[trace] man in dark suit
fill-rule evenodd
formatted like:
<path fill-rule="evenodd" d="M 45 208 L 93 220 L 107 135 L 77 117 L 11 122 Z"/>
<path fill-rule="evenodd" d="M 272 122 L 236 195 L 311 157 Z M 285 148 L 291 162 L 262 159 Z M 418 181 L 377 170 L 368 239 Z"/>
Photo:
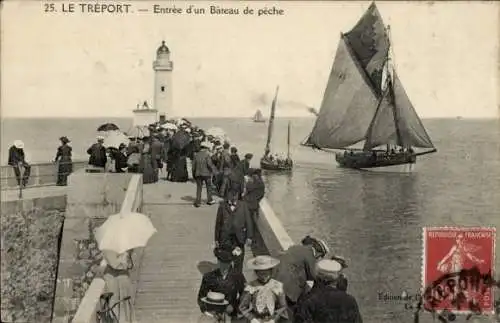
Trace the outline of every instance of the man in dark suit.
<path fill-rule="evenodd" d="M 211 157 L 208 151 L 210 147 L 209 143 L 204 142 L 200 144 L 200 151 L 195 153 L 193 158 L 192 165 L 192 173 L 194 178 L 196 182 L 196 199 L 194 205 L 195 207 L 199 207 L 201 203 L 201 196 L 203 183 L 205 184 L 207 193 L 207 204 L 211 206 L 214 202 L 212 197 L 212 193 L 211 178 L 215 170 L 215 166 L 213 165 Z"/>
<path fill-rule="evenodd" d="M 253 154 L 247 153 L 237 166 L 232 169 L 230 176 L 230 184 L 231 190 L 235 190 L 238 191 L 238 198 L 241 200 L 244 189 L 245 180 L 245 176 L 249 175 L 250 166 L 250 162 L 253 157 Z"/>
<path fill-rule="evenodd" d="M 249 172 L 250 178 L 246 184 L 246 188 L 244 196 L 243 195 L 243 200 L 246 201 L 251 215 L 258 215 L 259 208 L 259 204 L 261 200 L 265 194 L 265 185 L 261 177 L 261 169 L 251 169 Z"/>
<path fill-rule="evenodd" d="M 103 147 L 104 139 L 102 136 L 98 136 L 97 139 L 97 143 L 94 143 L 86 152 L 90 155 L 88 164 L 97 167 L 104 168 L 106 167 L 107 159 L 106 150 L 104 146 Z"/>
<path fill-rule="evenodd" d="M 215 248 L 214 250 L 214 254 L 218 260 L 219 268 L 216 269 L 203 275 L 202 281 L 198 295 L 198 304 L 202 312 L 206 312 L 208 309 L 206 304 L 201 299 L 207 295 L 209 291 L 216 292 L 224 294 L 225 298 L 230 303 L 225 311 L 235 318 L 239 304 L 239 299 L 243 291 L 246 281 L 242 273 L 235 270 L 233 266 L 233 262 L 234 256 L 231 249 Z"/>
<path fill-rule="evenodd" d="M 162 160 L 163 154 L 164 156 L 163 149 L 164 149 L 163 144 L 160 140 L 158 135 L 154 134 L 152 138 L 151 146 L 151 150 L 152 160 L 156 161 L 158 169 L 162 170 L 163 166 Z"/>
<path fill-rule="evenodd" d="M 232 250 L 238 247 L 241 249 L 241 253 L 235 260 L 235 268 L 240 272 L 242 272 L 243 266 L 243 262 L 245 251 L 245 244 L 251 247 L 254 231 L 253 224 L 247 204 L 243 201 L 238 199 L 238 191 L 234 191 L 230 190 L 228 196 L 224 201 L 220 203 L 217 213 L 215 228 L 215 245 L 221 247 L 228 248 Z"/>
<path fill-rule="evenodd" d="M 361 323 L 363 322 L 356 299 L 351 295 L 343 291 L 338 289 L 338 282 L 342 269 L 342 265 L 335 260 L 325 259 L 319 261 L 316 266 L 317 279 L 318 285 L 305 297 L 299 301 L 296 312 L 294 316 L 294 322 L 302 323 L 309 322 L 353 323 Z"/>
<path fill-rule="evenodd" d="M 223 148 L 223 150 L 221 154 L 221 158 L 220 171 L 222 174 L 222 180 L 219 193 L 222 198 L 226 198 L 227 193 L 229 190 L 230 181 L 230 177 L 232 172 L 232 164 L 230 152 L 229 150 L 230 146 L 228 143 L 224 143 Z"/>

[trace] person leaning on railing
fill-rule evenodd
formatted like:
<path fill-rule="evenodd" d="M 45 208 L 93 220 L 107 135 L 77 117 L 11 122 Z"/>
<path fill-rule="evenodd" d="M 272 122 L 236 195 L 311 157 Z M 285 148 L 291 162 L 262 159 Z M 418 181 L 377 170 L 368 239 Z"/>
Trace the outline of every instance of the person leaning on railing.
<path fill-rule="evenodd" d="M 31 167 L 26 160 L 24 149 L 24 143 L 17 139 L 9 149 L 9 153 L 8 164 L 13 167 L 16 178 L 18 185 L 24 187 L 27 185 L 30 175 L 31 171 Z M 22 172 L 22 168 L 25 170 Z"/>

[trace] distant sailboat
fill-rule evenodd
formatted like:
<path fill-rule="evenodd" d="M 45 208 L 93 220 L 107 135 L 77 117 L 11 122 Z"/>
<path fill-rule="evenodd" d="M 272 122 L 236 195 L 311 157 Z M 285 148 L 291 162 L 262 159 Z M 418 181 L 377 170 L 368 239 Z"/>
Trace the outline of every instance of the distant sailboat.
<path fill-rule="evenodd" d="M 266 121 L 263 115 L 262 114 L 261 110 L 259 110 L 261 109 L 257 110 L 255 114 L 252 119 L 253 119 L 254 122 L 259 123 L 264 123 Z"/>
<path fill-rule="evenodd" d="M 287 158 L 281 158 L 272 154 L 271 153 L 271 145 L 272 137 L 274 130 L 274 122 L 278 91 L 279 91 L 279 86 L 276 89 L 275 97 L 272 102 L 269 122 L 268 129 L 268 133 L 266 145 L 264 154 L 260 161 L 260 165 L 262 169 L 276 171 L 288 171 L 292 170 L 293 166 L 293 162 L 290 156 L 290 132 L 291 126 L 290 122 L 288 123 L 287 136 Z"/>
<path fill-rule="evenodd" d="M 357 169 L 366 169 L 414 164 L 417 156 L 432 153 L 437 151 L 410 101 L 394 68 L 389 57 L 390 44 L 389 27 L 385 27 L 376 6 L 374 2 L 350 32 L 341 35 L 321 106 L 314 126 L 309 136 L 302 145 L 324 150 L 344 150 L 344 153 L 336 153 L 336 160 L 340 166 Z M 362 149 L 349 147 L 363 141 L 364 145 Z M 425 148 L 430 150 L 417 152 L 413 148 Z"/>

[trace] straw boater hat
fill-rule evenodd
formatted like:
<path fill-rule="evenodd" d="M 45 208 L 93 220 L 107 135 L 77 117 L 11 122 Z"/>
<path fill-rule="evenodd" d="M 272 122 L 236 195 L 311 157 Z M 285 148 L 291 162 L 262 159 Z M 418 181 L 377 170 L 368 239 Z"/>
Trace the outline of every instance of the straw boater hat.
<path fill-rule="evenodd" d="M 330 250 L 327 244 L 324 240 L 320 239 L 315 239 L 317 244 L 317 247 L 315 243 L 314 246 L 319 248 L 319 252 L 320 251 L 325 255 L 327 255 L 330 251 Z"/>
<path fill-rule="evenodd" d="M 340 275 L 340 271 L 342 270 L 342 265 L 337 261 L 329 259 L 324 259 L 319 261 L 318 261 L 316 265 L 316 271 L 318 276 L 323 279 L 329 281 L 334 281 L 338 279 Z"/>
<path fill-rule="evenodd" d="M 326 256 L 330 251 L 330 250 L 327 244 L 324 240 L 311 237 L 312 236 L 307 235 L 302 241 L 302 244 L 307 245 L 311 245 L 317 252 L 321 253 Z"/>
<path fill-rule="evenodd" d="M 24 147 L 24 143 L 20 140 L 15 140 L 13 144 L 17 149 L 23 149 Z"/>
<path fill-rule="evenodd" d="M 206 297 L 201 298 L 201 302 L 202 301 L 205 303 L 213 305 L 218 305 L 225 306 L 229 304 L 229 303 L 225 298 L 224 294 L 220 293 L 214 292 L 209 291 L 206 296 Z"/>
<path fill-rule="evenodd" d="M 256 257 L 249 260 L 247 264 L 248 268 L 252 270 L 267 270 L 276 267 L 280 262 L 279 260 L 270 256 L 265 255 L 261 255 Z"/>

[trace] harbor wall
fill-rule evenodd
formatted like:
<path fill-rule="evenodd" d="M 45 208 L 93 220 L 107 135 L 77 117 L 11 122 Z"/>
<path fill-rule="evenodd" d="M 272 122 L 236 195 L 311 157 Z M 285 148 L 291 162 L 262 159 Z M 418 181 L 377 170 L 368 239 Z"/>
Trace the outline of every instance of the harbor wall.
<path fill-rule="evenodd" d="M 99 301 L 100 297 L 106 290 L 106 284 L 102 277 L 102 272 L 99 272 L 92 280 L 88 288 L 79 303 L 71 323 L 90 323 L 96 322 L 96 314 L 99 309 Z M 128 181 L 127 187 L 121 201 L 119 212 L 123 213 L 134 212 L 141 212 L 143 202 L 142 175 L 133 175 Z M 135 282 L 138 280 L 143 256 L 143 248 L 136 248 L 132 255 L 134 267 L 130 273 L 130 277 L 133 285 L 134 290 L 137 285 Z M 118 213 L 115 209 L 111 214 Z M 123 174 L 117 174 L 117 176 L 123 176 Z M 99 263 L 102 257 L 98 257 Z M 135 300 L 133 297 L 132 303 L 133 305 Z M 135 289 L 132 294 L 135 296 Z M 98 174 L 101 176 L 104 174 Z"/>
<path fill-rule="evenodd" d="M 63 192 L 61 195 L 39 197 L 31 199 L 26 199 L 7 201 L 3 200 L 0 207 L 1 215 L 1 284 L 1 322 L 10 322 L 49 321 L 53 310 L 53 301 L 55 285 L 55 273 L 58 261 L 59 243 L 66 205 L 66 197 Z"/>
<path fill-rule="evenodd" d="M 57 180 L 58 165 L 55 163 L 48 162 L 46 163 L 35 163 L 31 164 L 31 174 L 28 182 L 26 186 L 27 187 L 51 186 L 56 184 Z M 13 189 L 18 187 L 17 181 L 12 166 L 5 165 L 0 167 L 0 186 L 1 190 Z M 87 161 L 73 161 L 73 171 L 76 172 L 82 169 L 87 165 Z"/>
<path fill-rule="evenodd" d="M 88 173 L 83 168 L 73 173 L 69 178 L 67 193 L 65 218 L 62 236 L 60 255 L 57 277 L 53 317 L 53 322 L 69 322 L 76 313 L 80 303 L 91 286 L 94 291 L 96 283 L 92 286 L 94 279 L 99 273 L 100 263 L 102 259 L 102 255 L 98 248 L 93 234 L 95 229 L 105 221 L 109 215 L 118 213 L 124 203 L 127 193 L 133 191 L 128 189 L 132 178 L 142 184 L 142 176 L 126 173 L 122 174 L 106 173 Z"/>
<path fill-rule="evenodd" d="M 268 254 L 274 257 L 278 256 L 295 243 L 293 241 L 276 215 L 269 202 L 265 197 L 260 201 L 259 214 L 254 217 L 254 221 L 256 229 L 256 246 L 253 251 L 255 255 L 262 254 Z"/>

